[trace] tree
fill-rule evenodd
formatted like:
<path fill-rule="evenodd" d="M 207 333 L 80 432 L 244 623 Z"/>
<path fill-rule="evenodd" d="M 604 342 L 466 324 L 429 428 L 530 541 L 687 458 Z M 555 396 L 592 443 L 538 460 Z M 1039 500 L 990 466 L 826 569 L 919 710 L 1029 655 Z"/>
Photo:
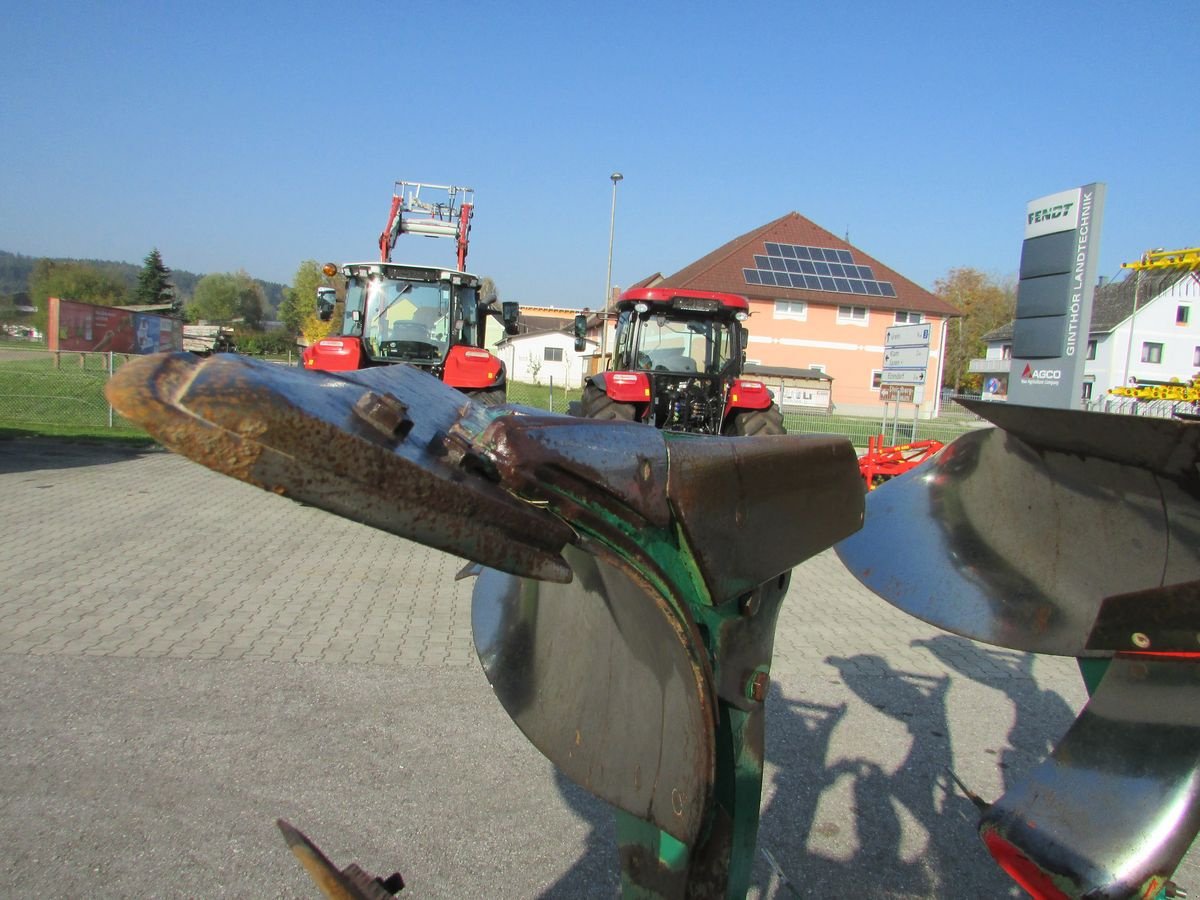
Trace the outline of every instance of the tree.
<path fill-rule="evenodd" d="M 980 376 L 968 372 L 969 360 L 984 357 L 986 347 L 982 339 L 983 335 L 1011 321 L 1014 315 L 1016 294 L 1014 283 L 1008 279 L 999 281 L 973 268 L 962 267 L 953 269 L 935 282 L 934 293 L 959 309 L 962 317 L 949 323 L 943 385 L 958 391 L 979 389 Z"/>
<path fill-rule="evenodd" d="M 262 285 L 242 269 L 235 276 L 238 288 L 238 314 L 248 328 L 260 329 L 266 316 L 268 305 L 266 295 Z"/>
<path fill-rule="evenodd" d="M 42 258 L 35 263 L 29 277 L 29 292 L 30 300 L 37 310 L 33 319 L 34 326 L 45 333 L 47 328 L 48 312 L 48 300 L 51 296 L 96 305 L 121 305 L 128 301 L 128 289 L 120 277 L 85 263 L 63 262 Z"/>
<path fill-rule="evenodd" d="M 174 288 L 170 281 L 171 270 L 164 265 L 159 251 L 155 248 L 145 257 L 143 267 L 138 275 L 137 283 L 134 293 L 134 303 L 145 305 L 159 305 L 168 303 L 172 304 L 172 312 L 178 312 Z"/>
<path fill-rule="evenodd" d="M 478 293 L 481 300 L 487 302 L 495 300 L 499 301 L 499 292 L 493 279 L 489 276 L 484 276 L 481 281 Z"/>
<path fill-rule="evenodd" d="M 315 260 L 305 260 L 299 266 L 294 276 L 292 286 L 284 291 L 284 298 L 279 307 L 278 314 L 287 331 L 294 335 L 302 332 L 305 320 L 315 309 L 317 287 L 329 284 L 328 279 L 322 274 L 320 266 Z"/>
<path fill-rule="evenodd" d="M 226 323 L 240 319 L 248 328 L 257 329 L 262 325 L 265 307 L 265 295 L 262 287 L 243 271 L 235 273 L 218 273 L 205 276 L 197 284 L 191 301 L 185 311 L 190 322 L 201 320 L 218 323 Z"/>

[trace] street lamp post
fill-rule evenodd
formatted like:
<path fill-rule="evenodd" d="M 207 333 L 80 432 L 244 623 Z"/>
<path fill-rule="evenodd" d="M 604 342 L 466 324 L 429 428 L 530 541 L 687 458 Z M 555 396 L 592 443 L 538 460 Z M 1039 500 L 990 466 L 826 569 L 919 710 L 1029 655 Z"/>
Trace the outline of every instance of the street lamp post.
<path fill-rule="evenodd" d="M 614 236 L 616 191 L 617 183 L 623 179 L 623 175 L 618 171 L 609 176 L 613 184 L 610 220 L 610 230 L 603 319 L 601 325 L 601 363 L 604 364 L 607 351 L 607 338 L 611 292 L 611 279 L 613 240 Z"/>

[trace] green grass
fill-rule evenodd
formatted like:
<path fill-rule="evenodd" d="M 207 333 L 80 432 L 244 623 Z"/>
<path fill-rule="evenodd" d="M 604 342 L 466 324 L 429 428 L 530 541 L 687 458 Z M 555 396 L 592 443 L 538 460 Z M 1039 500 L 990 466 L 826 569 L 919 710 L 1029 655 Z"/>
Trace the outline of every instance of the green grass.
<path fill-rule="evenodd" d="M 106 355 L 63 353 L 56 368 L 54 355 L 43 353 L 30 354 L 28 359 L 0 360 L 0 427 L 65 437 L 102 436 L 118 431 L 124 439 L 144 437 L 145 433 L 115 414 L 110 415 L 110 408 L 103 391 L 108 378 Z"/>
<path fill-rule="evenodd" d="M 53 353 L 30 353 L 27 358 L 0 360 L 0 436 L 40 434 L 68 438 L 152 442 L 144 432 L 112 412 L 104 395 L 108 355 L 63 353 L 56 368 Z M 881 417 L 860 417 L 785 410 L 784 423 L 789 433 L 836 434 L 847 436 L 856 447 L 866 448 L 869 439 L 882 431 Z M 509 382 L 508 402 L 566 413 L 569 403 L 580 399 L 582 390 Z M 973 427 L 963 416 L 945 416 L 934 420 L 918 419 L 914 438 L 912 419 L 902 417 L 895 430 L 896 443 L 931 438 L 947 442 Z M 890 422 L 885 433 L 888 443 L 893 442 Z"/>
<path fill-rule="evenodd" d="M 859 417 L 787 409 L 784 413 L 784 424 L 789 433 L 802 434 L 832 434 L 847 436 L 854 446 L 865 450 L 870 438 L 881 434 L 882 417 Z M 896 428 L 896 443 L 903 443 L 913 440 L 935 439 L 947 443 L 972 428 L 970 421 L 960 415 L 918 420 L 914 439 L 912 417 L 906 420 L 902 414 Z M 508 386 L 508 402 L 543 409 L 550 409 L 550 386 L 511 382 Z M 557 385 L 553 389 L 553 411 L 566 412 L 568 402 L 580 400 L 581 389 L 566 389 Z M 888 444 L 892 442 L 892 428 L 889 420 L 886 435 Z"/>

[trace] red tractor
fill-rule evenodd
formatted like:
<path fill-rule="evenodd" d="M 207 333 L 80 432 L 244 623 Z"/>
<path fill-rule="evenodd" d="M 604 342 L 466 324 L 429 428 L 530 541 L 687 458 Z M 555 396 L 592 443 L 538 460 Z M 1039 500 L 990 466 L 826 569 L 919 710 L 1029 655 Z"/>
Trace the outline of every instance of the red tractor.
<path fill-rule="evenodd" d="M 607 371 L 589 377 L 582 398 L 573 411 L 582 417 L 643 422 L 664 430 L 709 434 L 752 435 L 785 434 L 782 413 L 764 382 L 741 377 L 748 335 L 742 323 L 750 315 L 747 298 L 731 293 L 638 287 L 624 292 L 618 300 L 615 348 Z M 587 317 L 580 315 L 575 322 L 577 350 L 583 349 Z"/>
<path fill-rule="evenodd" d="M 303 368 L 319 371 L 344 371 L 400 363 L 418 366 L 487 405 L 500 405 L 506 400 L 506 374 L 503 362 L 484 348 L 487 318 L 500 319 L 507 334 L 516 333 L 519 308 L 516 302 L 504 302 L 498 310 L 493 300 L 479 297 L 480 278 L 464 271 L 474 206 L 472 189 L 397 181 L 387 226 L 379 239 L 381 261 L 325 266 L 323 272 L 331 277 L 339 273 L 345 278 L 344 310 L 340 332 L 312 343 L 303 353 Z M 399 233 L 455 238 L 457 245 L 457 268 L 391 263 L 391 252 Z M 324 321 L 333 317 L 335 290 L 326 286 L 317 291 L 318 316 Z M 421 200 L 420 191 L 445 191 L 448 199 L 437 203 Z"/>

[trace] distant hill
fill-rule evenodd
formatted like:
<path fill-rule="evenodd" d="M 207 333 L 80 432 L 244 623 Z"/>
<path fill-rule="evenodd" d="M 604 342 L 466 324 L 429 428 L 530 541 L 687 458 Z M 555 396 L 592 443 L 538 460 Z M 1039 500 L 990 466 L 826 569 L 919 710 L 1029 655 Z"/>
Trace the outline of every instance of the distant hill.
<path fill-rule="evenodd" d="M 0 296 L 22 294 L 27 292 L 29 276 L 38 257 L 27 256 L 0 250 Z M 123 280 L 132 290 L 136 285 L 142 265 L 122 262 L 88 259 L 51 258 L 56 262 L 83 263 L 114 274 Z M 170 279 L 180 299 L 185 302 L 192 297 L 196 283 L 204 276 L 172 268 Z M 277 283 L 254 279 L 263 289 L 273 318 L 283 297 L 283 292 L 287 286 Z"/>

